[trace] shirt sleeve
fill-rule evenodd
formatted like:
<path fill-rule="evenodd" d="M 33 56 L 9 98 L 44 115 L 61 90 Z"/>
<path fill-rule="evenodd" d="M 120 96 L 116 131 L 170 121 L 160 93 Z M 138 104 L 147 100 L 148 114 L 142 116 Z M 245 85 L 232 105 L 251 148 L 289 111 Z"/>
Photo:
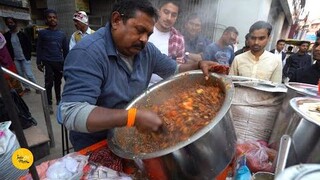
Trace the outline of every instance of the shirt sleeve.
<path fill-rule="evenodd" d="M 239 75 L 238 72 L 238 62 L 237 57 L 235 57 L 232 63 L 230 68 L 229 75 L 234 75 L 238 76 Z"/>
<path fill-rule="evenodd" d="M 66 35 L 64 33 L 63 43 L 62 41 L 63 45 L 62 43 L 63 49 L 63 55 L 64 59 L 65 59 L 69 51 L 68 43 Z"/>
<path fill-rule="evenodd" d="M 87 119 L 89 115 L 94 108 L 96 108 L 96 106 L 88 104 L 89 103 L 83 102 L 61 102 L 58 108 L 57 113 L 57 118 L 59 122 L 59 123 L 63 123 L 65 127 L 69 130 L 73 130 L 75 131 L 88 133 L 88 130 L 86 125 L 87 123 Z"/>
<path fill-rule="evenodd" d="M 42 41 L 42 31 L 39 31 L 38 35 L 37 44 L 37 50 L 36 48 L 37 54 L 36 52 L 37 56 L 36 54 L 37 58 L 36 63 L 39 64 L 41 64 L 42 60 L 42 46 L 43 48 Z"/>
<path fill-rule="evenodd" d="M 282 79 L 282 62 L 280 58 L 277 58 L 277 62 L 278 62 L 276 67 L 270 79 L 270 81 L 278 83 L 281 83 Z"/>
<path fill-rule="evenodd" d="M 70 39 L 69 46 L 69 50 L 70 50 L 74 47 L 76 43 L 75 38 L 75 33 L 73 33 Z"/>

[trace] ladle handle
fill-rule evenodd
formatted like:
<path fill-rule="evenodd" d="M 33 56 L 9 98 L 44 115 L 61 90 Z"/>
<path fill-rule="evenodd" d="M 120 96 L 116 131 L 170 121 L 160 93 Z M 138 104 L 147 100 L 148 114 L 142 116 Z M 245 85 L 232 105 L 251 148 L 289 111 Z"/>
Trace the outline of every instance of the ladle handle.
<path fill-rule="evenodd" d="M 277 175 L 285 169 L 286 163 L 288 156 L 291 144 L 291 137 L 288 135 L 284 135 L 281 137 L 279 150 L 276 163 L 275 175 Z"/>

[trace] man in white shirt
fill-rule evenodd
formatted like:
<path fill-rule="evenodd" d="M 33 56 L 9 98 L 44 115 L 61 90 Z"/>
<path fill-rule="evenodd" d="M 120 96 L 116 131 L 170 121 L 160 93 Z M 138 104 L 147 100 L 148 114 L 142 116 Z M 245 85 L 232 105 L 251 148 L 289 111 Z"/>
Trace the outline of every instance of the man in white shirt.
<path fill-rule="evenodd" d="M 70 51 L 76 44 L 77 43 L 84 37 L 95 32 L 95 31 L 90 28 L 88 24 L 88 18 L 87 14 L 83 11 L 79 11 L 75 13 L 73 17 L 74 24 L 77 30 L 77 31 L 73 33 L 70 39 L 69 48 Z"/>
<path fill-rule="evenodd" d="M 282 62 L 283 67 L 284 66 L 286 57 L 286 53 L 283 50 L 285 46 L 285 41 L 284 39 L 280 39 L 277 41 L 276 48 L 271 50 L 270 52 L 275 54 L 276 55 L 280 58 L 281 58 Z"/>
<path fill-rule="evenodd" d="M 184 55 L 185 51 L 185 47 L 184 38 L 182 34 L 177 30 L 173 27 L 176 22 L 178 16 L 179 10 L 179 2 L 175 1 L 164 1 L 160 6 L 159 11 L 158 9 L 159 18 L 156 23 L 153 30 L 153 34 L 149 38 L 148 42 L 153 43 L 162 53 L 167 55 L 173 59 L 177 61 L 177 63 L 181 64 L 185 63 Z M 151 78 L 149 86 L 156 83 L 163 79 L 154 73 Z"/>
<path fill-rule="evenodd" d="M 270 35 L 272 30 L 271 24 L 264 21 L 258 21 L 251 26 L 249 32 L 250 33 L 249 42 L 250 50 L 235 57 L 234 61 L 232 63 L 230 70 L 230 75 L 244 76 L 249 77 L 270 81 L 278 83 L 281 83 L 282 77 L 282 63 L 280 58 L 272 53 L 265 50 L 265 47 L 270 39 Z"/>

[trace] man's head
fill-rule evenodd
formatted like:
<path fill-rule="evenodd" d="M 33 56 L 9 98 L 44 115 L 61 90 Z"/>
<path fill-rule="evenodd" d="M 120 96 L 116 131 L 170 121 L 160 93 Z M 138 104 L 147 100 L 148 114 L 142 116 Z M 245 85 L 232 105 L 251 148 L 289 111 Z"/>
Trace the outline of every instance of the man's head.
<path fill-rule="evenodd" d="M 77 30 L 86 31 L 88 27 L 88 18 L 87 14 L 83 11 L 79 11 L 75 13 L 73 17 L 74 24 Z"/>
<path fill-rule="evenodd" d="M 57 15 L 56 11 L 51 9 L 47 9 L 47 11 L 46 9 L 44 13 L 45 13 L 46 26 L 47 25 L 52 28 L 55 28 L 57 25 L 58 20 L 57 19 Z"/>
<path fill-rule="evenodd" d="M 272 32 L 272 27 L 270 23 L 263 21 L 258 21 L 251 26 L 249 30 L 250 35 L 249 42 L 251 51 L 255 53 L 256 52 L 263 52 L 265 47 L 267 44 L 270 38 L 271 30 Z"/>
<path fill-rule="evenodd" d="M 114 6 L 110 17 L 111 31 L 113 40 L 118 51 L 122 54 L 130 57 L 135 55 L 141 51 L 145 46 L 147 42 L 149 37 L 153 32 L 153 28 L 156 20 L 158 16 L 156 10 L 149 1 L 145 0 L 119 0 Z"/>
<path fill-rule="evenodd" d="M 13 32 L 17 30 L 17 22 L 15 18 L 11 17 L 7 17 L 4 19 L 5 21 L 6 26 L 10 29 L 9 30 Z"/>
<path fill-rule="evenodd" d="M 312 52 L 313 56 L 313 59 L 317 61 L 319 64 L 320 60 L 320 37 L 318 37 L 313 46 L 313 54 Z"/>
<path fill-rule="evenodd" d="M 277 41 L 276 48 L 278 52 L 284 51 L 283 50 L 285 46 L 285 40 L 284 39 L 280 39 Z"/>
<path fill-rule="evenodd" d="M 250 47 L 249 42 L 250 35 L 248 32 L 245 36 L 245 48 L 249 48 Z"/>
<path fill-rule="evenodd" d="M 237 42 L 238 32 L 236 28 L 232 26 L 230 26 L 226 28 L 223 33 L 221 37 L 222 43 L 226 46 L 235 44 Z"/>
<path fill-rule="evenodd" d="M 170 30 L 174 25 L 178 17 L 179 11 L 180 10 L 179 7 L 180 7 L 178 2 L 176 1 L 165 1 L 160 4 L 158 12 L 159 16 L 159 20 L 158 18 L 156 27 L 162 32 L 169 32 Z"/>
<path fill-rule="evenodd" d="M 186 20 L 185 25 L 185 29 L 189 37 L 187 38 L 194 38 L 198 36 L 198 35 L 201 31 L 202 22 L 200 18 L 197 13 L 193 13 L 189 15 Z"/>
<path fill-rule="evenodd" d="M 301 41 L 299 45 L 299 51 L 297 52 L 302 53 L 306 53 L 308 51 L 310 44 L 310 42 L 308 41 Z"/>

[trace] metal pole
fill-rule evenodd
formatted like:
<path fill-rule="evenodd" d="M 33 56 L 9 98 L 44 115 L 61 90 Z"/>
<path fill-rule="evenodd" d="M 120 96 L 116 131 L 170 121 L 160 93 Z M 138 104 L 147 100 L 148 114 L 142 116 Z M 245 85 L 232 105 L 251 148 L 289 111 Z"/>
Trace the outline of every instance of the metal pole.
<path fill-rule="evenodd" d="M 48 102 L 46 94 L 46 89 L 18 75 L 3 67 L 0 68 L 4 71 L 3 72 L 14 78 L 19 80 L 21 82 L 25 83 L 29 85 L 33 88 L 40 91 L 41 93 L 42 106 L 43 108 L 44 116 L 50 142 L 50 148 L 55 147 L 55 142 L 53 133 L 52 124 L 50 118 L 49 111 Z"/>
<path fill-rule="evenodd" d="M 7 83 L 3 75 L 4 75 L 1 65 L 0 66 L 0 92 L 1 92 L 4 104 L 6 105 L 5 108 L 8 113 L 9 117 L 11 121 L 17 137 L 20 147 L 29 149 L 28 148 L 30 147 L 28 145 L 21 126 L 17 112 L 18 111 L 14 108 L 9 109 L 8 107 L 15 107 L 13 100 L 11 96 L 9 88 Z M 39 178 L 38 174 L 34 165 L 34 163 L 33 162 L 29 169 L 33 179 L 38 180 Z"/>

